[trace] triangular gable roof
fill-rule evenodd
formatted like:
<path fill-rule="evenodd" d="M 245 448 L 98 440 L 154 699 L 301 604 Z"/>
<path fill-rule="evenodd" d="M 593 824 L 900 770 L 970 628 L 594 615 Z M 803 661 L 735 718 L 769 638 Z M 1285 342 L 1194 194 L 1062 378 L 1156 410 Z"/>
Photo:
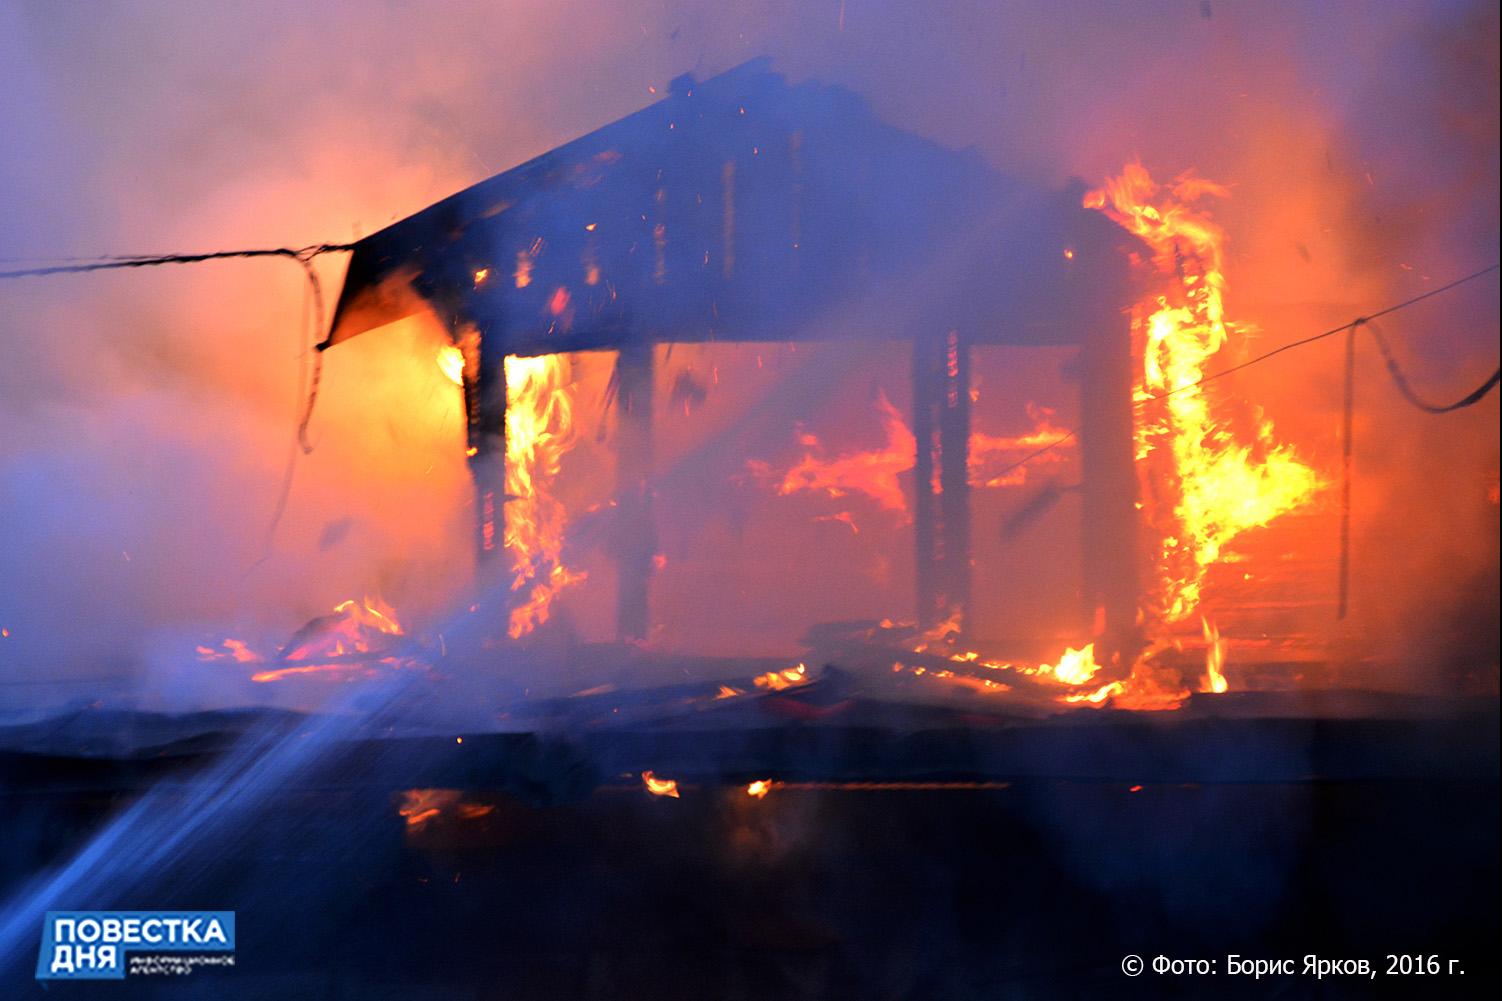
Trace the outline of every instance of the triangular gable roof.
<path fill-rule="evenodd" d="M 1074 344 L 1127 302 L 1123 231 L 1080 205 L 1080 187 L 1055 192 L 1022 185 L 989 169 L 976 153 L 950 150 L 881 122 L 864 100 L 843 89 L 810 83 L 792 86 L 759 59 L 703 82 L 679 77 L 666 99 L 443 200 L 357 243 L 325 347 L 428 306 L 456 330 L 471 323 L 518 354 L 606 347 L 635 336 L 661 340 L 793 340 L 855 336 L 920 337 L 959 327 L 975 343 Z"/>

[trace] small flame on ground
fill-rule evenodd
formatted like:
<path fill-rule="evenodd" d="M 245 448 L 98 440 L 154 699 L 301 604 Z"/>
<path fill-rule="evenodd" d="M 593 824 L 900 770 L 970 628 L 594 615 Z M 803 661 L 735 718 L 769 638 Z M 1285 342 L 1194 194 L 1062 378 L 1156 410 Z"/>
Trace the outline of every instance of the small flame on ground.
<path fill-rule="evenodd" d="M 764 779 L 751 781 L 746 788 L 747 795 L 758 799 L 764 798 L 771 789 L 772 783 L 770 779 Z"/>
<path fill-rule="evenodd" d="M 282 651 L 274 658 L 263 657 L 243 641 L 232 638 L 224 639 L 218 648 L 199 645 L 195 650 L 201 661 L 278 665 L 252 674 L 251 681 L 258 683 L 276 682 L 291 677 L 317 674 L 343 678 L 367 677 L 377 673 L 376 666 L 400 667 L 404 659 L 397 653 L 390 652 L 391 638 L 405 635 L 392 609 L 378 599 L 367 597 L 362 601 L 348 600 L 338 604 L 330 614 L 314 619 L 297 632 Z"/>
<path fill-rule="evenodd" d="M 780 671 L 773 671 L 760 675 L 753 679 L 756 687 L 776 691 L 780 691 L 808 682 L 806 664 L 800 663 L 794 667 Z"/>
<path fill-rule="evenodd" d="M 1101 669 L 1094 659 L 1094 644 L 1091 643 L 1080 649 L 1067 648 L 1056 665 L 1044 665 L 1042 671 L 1051 675 L 1063 684 L 1078 686 L 1086 683 Z"/>
<path fill-rule="evenodd" d="M 1225 661 L 1225 648 L 1217 627 L 1207 618 L 1202 618 L 1203 633 L 1206 644 L 1206 681 L 1202 691 L 1218 694 L 1228 692 L 1229 685 L 1222 671 Z"/>
<path fill-rule="evenodd" d="M 680 798 L 676 780 L 659 778 L 651 771 L 644 771 L 640 774 L 645 787 L 651 795 L 672 798 Z"/>

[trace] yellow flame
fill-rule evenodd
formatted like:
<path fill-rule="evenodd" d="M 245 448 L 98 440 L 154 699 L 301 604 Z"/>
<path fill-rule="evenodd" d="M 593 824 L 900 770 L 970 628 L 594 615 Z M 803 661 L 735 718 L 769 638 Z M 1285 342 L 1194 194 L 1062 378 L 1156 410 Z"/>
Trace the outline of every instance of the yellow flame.
<path fill-rule="evenodd" d="M 1139 402 L 1138 455 L 1146 458 L 1162 450 L 1168 457 L 1167 477 L 1176 496 L 1170 518 L 1162 519 L 1158 612 L 1166 623 L 1180 622 L 1198 608 L 1207 568 L 1219 559 L 1225 546 L 1242 533 L 1307 504 L 1321 485 L 1320 477 L 1285 446 L 1275 443 L 1270 421 L 1259 419 L 1254 441 L 1242 441 L 1227 423 L 1211 414 L 1211 398 L 1201 383 L 1210 362 L 1237 328 L 1225 317 L 1224 231 L 1192 203 L 1207 195 L 1227 197 L 1227 189 L 1187 173 L 1168 186 L 1159 186 L 1141 165 L 1134 163 L 1084 199 L 1086 207 L 1098 208 L 1149 245 L 1158 271 L 1170 280 L 1171 290 L 1138 307 L 1143 343 L 1142 375 L 1137 398 L 1166 397 L 1159 403 Z"/>
<path fill-rule="evenodd" d="M 346 600 L 335 607 L 332 614 L 315 620 L 298 633 L 294 643 L 282 652 L 278 660 L 293 665 L 252 673 L 251 680 L 257 683 L 269 683 L 300 675 L 323 674 L 359 676 L 376 674 L 371 664 L 350 664 L 334 660 L 359 654 L 378 653 L 387 648 L 381 637 L 402 636 L 405 632 L 396 619 L 394 610 L 379 599 L 367 597 L 360 601 Z M 258 662 L 262 660 L 237 640 L 226 640 L 224 647 L 239 662 Z M 401 658 L 394 656 L 379 660 L 389 665 L 397 664 Z"/>
<path fill-rule="evenodd" d="M 800 461 L 789 469 L 776 488 L 778 494 L 786 496 L 802 491 L 823 493 L 832 498 L 840 498 L 855 494 L 866 495 L 886 510 L 906 511 L 906 498 L 898 476 L 913 468 L 917 441 L 902 416 L 883 394 L 877 400 L 886 440 L 883 448 L 845 454 L 831 458 L 821 457 L 822 446 L 817 437 L 807 434 L 800 440 L 807 450 Z"/>
<path fill-rule="evenodd" d="M 1206 642 L 1206 682 L 1201 691 L 1219 694 L 1229 690 L 1228 682 L 1223 673 L 1225 658 L 1225 648 L 1217 627 L 1208 618 L 1202 618 L 1203 635 Z"/>
<path fill-rule="evenodd" d="M 1067 648 L 1056 665 L 1044 665 L 1043 673 L 1051 674 L 1055 679 L 1065 684 L 1073 686 L 1084 685 L 1101 669 L 1094 659 L 1094 644 L 1091 643 L 1080 649 Z"/>
<path fill-rule="evenodd" d="M 533 357 L 508 356 L 505 360 L 507 395 L 506 428 L 506 464 L 505 545 L 512 559 L 512 590 L 526 595 L 512 611 L 507 632 L 513 638 L 524 636 L 548 619 L 552 600 L 564 589 L 585 579 L 585 574 L 568 569 L 561 561 L 567 511 L 552 491 L 563 458 L 575 443 L 570 362 L 565 354 Z"/>
<path fill-rule="evenodd" d="M 756 687 L 779 691 L 802 684 L 807 682 L 806 667 L 802 662 L 793 667 L 782 671 L 768 672 L 753 679 Z"/>
<path fill-rule="evenodd" d="M 680 798 L 676 780 L 659 778 L 651 771 L 643 771 L 641 775 L 644 785 L 648 792 L 655 796 L 660 796 L 672 798 Z"/>
<path fill-rule="evenodd" d="M 465 361 L 463 353 L 459 347 L 452 345 L 446 345 L 439 348 L 436 359 L 437 364 L 441 372 L 456 385 L 462 386 Z"/>
<path fill-rule="evenodd" d="M 746 794 L 754 798 L 764 798 L 770 790 L 772 785 L 771 780 L 767 779 L 755 780 L 749 783 L 746 789 Z"/>

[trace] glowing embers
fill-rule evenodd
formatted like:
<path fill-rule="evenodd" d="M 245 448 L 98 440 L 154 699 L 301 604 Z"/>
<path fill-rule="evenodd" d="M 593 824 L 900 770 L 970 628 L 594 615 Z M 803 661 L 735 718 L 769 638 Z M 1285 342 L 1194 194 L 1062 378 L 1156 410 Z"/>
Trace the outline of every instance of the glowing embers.
<path fill-rule="evenodd" d="M 297 676 L 316 675 L 332 680 L 353 680 L 377 675 L 382 668 L 391 669 L 413 665 L 411 646 L 390 607 L 376 599 L 367 598 L 360 602 L 349 600 L 341 603 L 329 614 L 315 618 L 298 630 L 274 658 L 263 657 L 239 639 L 225 639 L 218 648 L 199 646 L 196 652 L 202 661 L 265 665 L 265 669 L 251 674 L 251 680 L 258 683 L 274 682 Z"/>
<path fill-rule="evenodd" d="M 403 791 L 397 811 L 409 832 L 419 831 L 440 818 L 451 818 L 461 821 L 473 821 L 491 814 L 495 809 L 494 804 L 465 801 L 461 790 L 438 788 L 417 788 Z"/>
<path fill-rule="evenodd" d="M 563 457 L 575 444 L 570 359 L 565 354 L 531 357 L 508 356 L 505 360 L 507 396 L 504 544 L 511 558 L 512 590 L 520 596 L 510 613 L 507 635 L 517 639 L 548 620 L 552 601 L 561 591 L 584 580 L 586 575 L 563 566 L 562 553 L 567 512 L 553 491 Z"/>
<path fill-rule="evenodd" d="M 1251 434 L 1239 433 L 1212 411 L 1212 392 L 1200 384 L 1207 373 L 1207 364 L 1238 330 L 1225 316 L 1224 231 L 1194 204 L 1207 195 L 1227 197 L 1227 189 L 1186 173 L 1169 186 L 1158 186 L 1140 164 L 1128 164 L 1121 175 L 1086 195 L 1084 206 L 1099 209 L 1148 244 L 1167 290 L 1139 303 L 1133 318 L 1142 353 L 1142 378 L 1137 390 L 1137 445 L 1144 472 L 1168 488 L 1169 498 L 1147 510 L 1148 520 L 1161 536 L 1155 612 L 1168 624 L 1184 620 L 1198 607 L 1207 568 L 1219 559 L 1225 546 L 1240 534 L 1308 504 L 1322 484 L 1318 474 L 1275 440 L 1270 422 L 1258 416 Z"/>

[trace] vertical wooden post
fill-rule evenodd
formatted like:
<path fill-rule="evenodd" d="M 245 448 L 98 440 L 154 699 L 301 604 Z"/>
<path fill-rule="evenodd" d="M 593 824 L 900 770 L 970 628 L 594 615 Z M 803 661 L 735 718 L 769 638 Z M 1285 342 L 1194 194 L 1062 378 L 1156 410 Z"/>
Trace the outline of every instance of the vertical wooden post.
<path fill-rule="evenodd" d="M 942 379 L 944 390 L 940 432 L 942 452 L 941 473 L 941 505 L 945 535 L 944 589 L 948 606 L 960 616 L 960 624 L 965 627 L 970 610 L 972 561 L 969 469 L 970 407 L 969 346 L 955 329 L 946 333 Z"/>
<path fill-rule="evenodd" d="M 657 544 L 651 504 L 653 460 L 654 344 L 645 338 L 621 345 L 616 364 L 617 393 L 616 472 L 617 501 L 615 550 L 618 572 L 617 639 L 623 642 L 646 639 L 649 629 L 649 591 Z"/>
<path fill-rule="evenodd" d="M 919 625 L 926 629 L 953 617 L 962 629 L 971 599 L 971 527 L 968 468 L 968 447 L 970 431 L 969 346 L 954 329 L 941 338 L 915 340 L 913 362 L 913 414 L 917 453 L 915 459 L 915 524 L 917 605 Z"/>
<path fill-rule="evenodd" d="M 912 372 L 912 413 L 916 450 L 914 468 L 914 491 L 915 591 L 918 626 L 927 630 L 939 619 L 936 572 L 939 555 L 938 507 L 936 497 L 934 470 L 939 446 L 931 345 L 918 337 L 913 343 Z"/>
<path fill-rule="evenodd" d="M 1083 485 L 1082 547 L 1084 560 L 1082 597 L 1085 613 L 1097 637 L 1098 649 L 1104 647 L 1103 666 L 1116 652 L 1134 653 L 1139 589 L 1139 539 L 1133 422 L 1131 338 L 1128 319 L 1118 316 L 1097 326 L 1081 343 L 1081 421 L 1080 442 Z M 1123 670 L 1131 665 L 1116 664 Z"/>
<path fill-rule="evenodd" d="M 468 422 L 469 463 L 476 489 L 477 573 L 483 586 L 505 571 L 504 550 L 504 506 L 506 498 L 506 419 L 507 393 L 504 346 L 498 333 L 488 328 L 480 330 L 477 371 L 474 378 L 465 380 L 465 397 Z"/>

